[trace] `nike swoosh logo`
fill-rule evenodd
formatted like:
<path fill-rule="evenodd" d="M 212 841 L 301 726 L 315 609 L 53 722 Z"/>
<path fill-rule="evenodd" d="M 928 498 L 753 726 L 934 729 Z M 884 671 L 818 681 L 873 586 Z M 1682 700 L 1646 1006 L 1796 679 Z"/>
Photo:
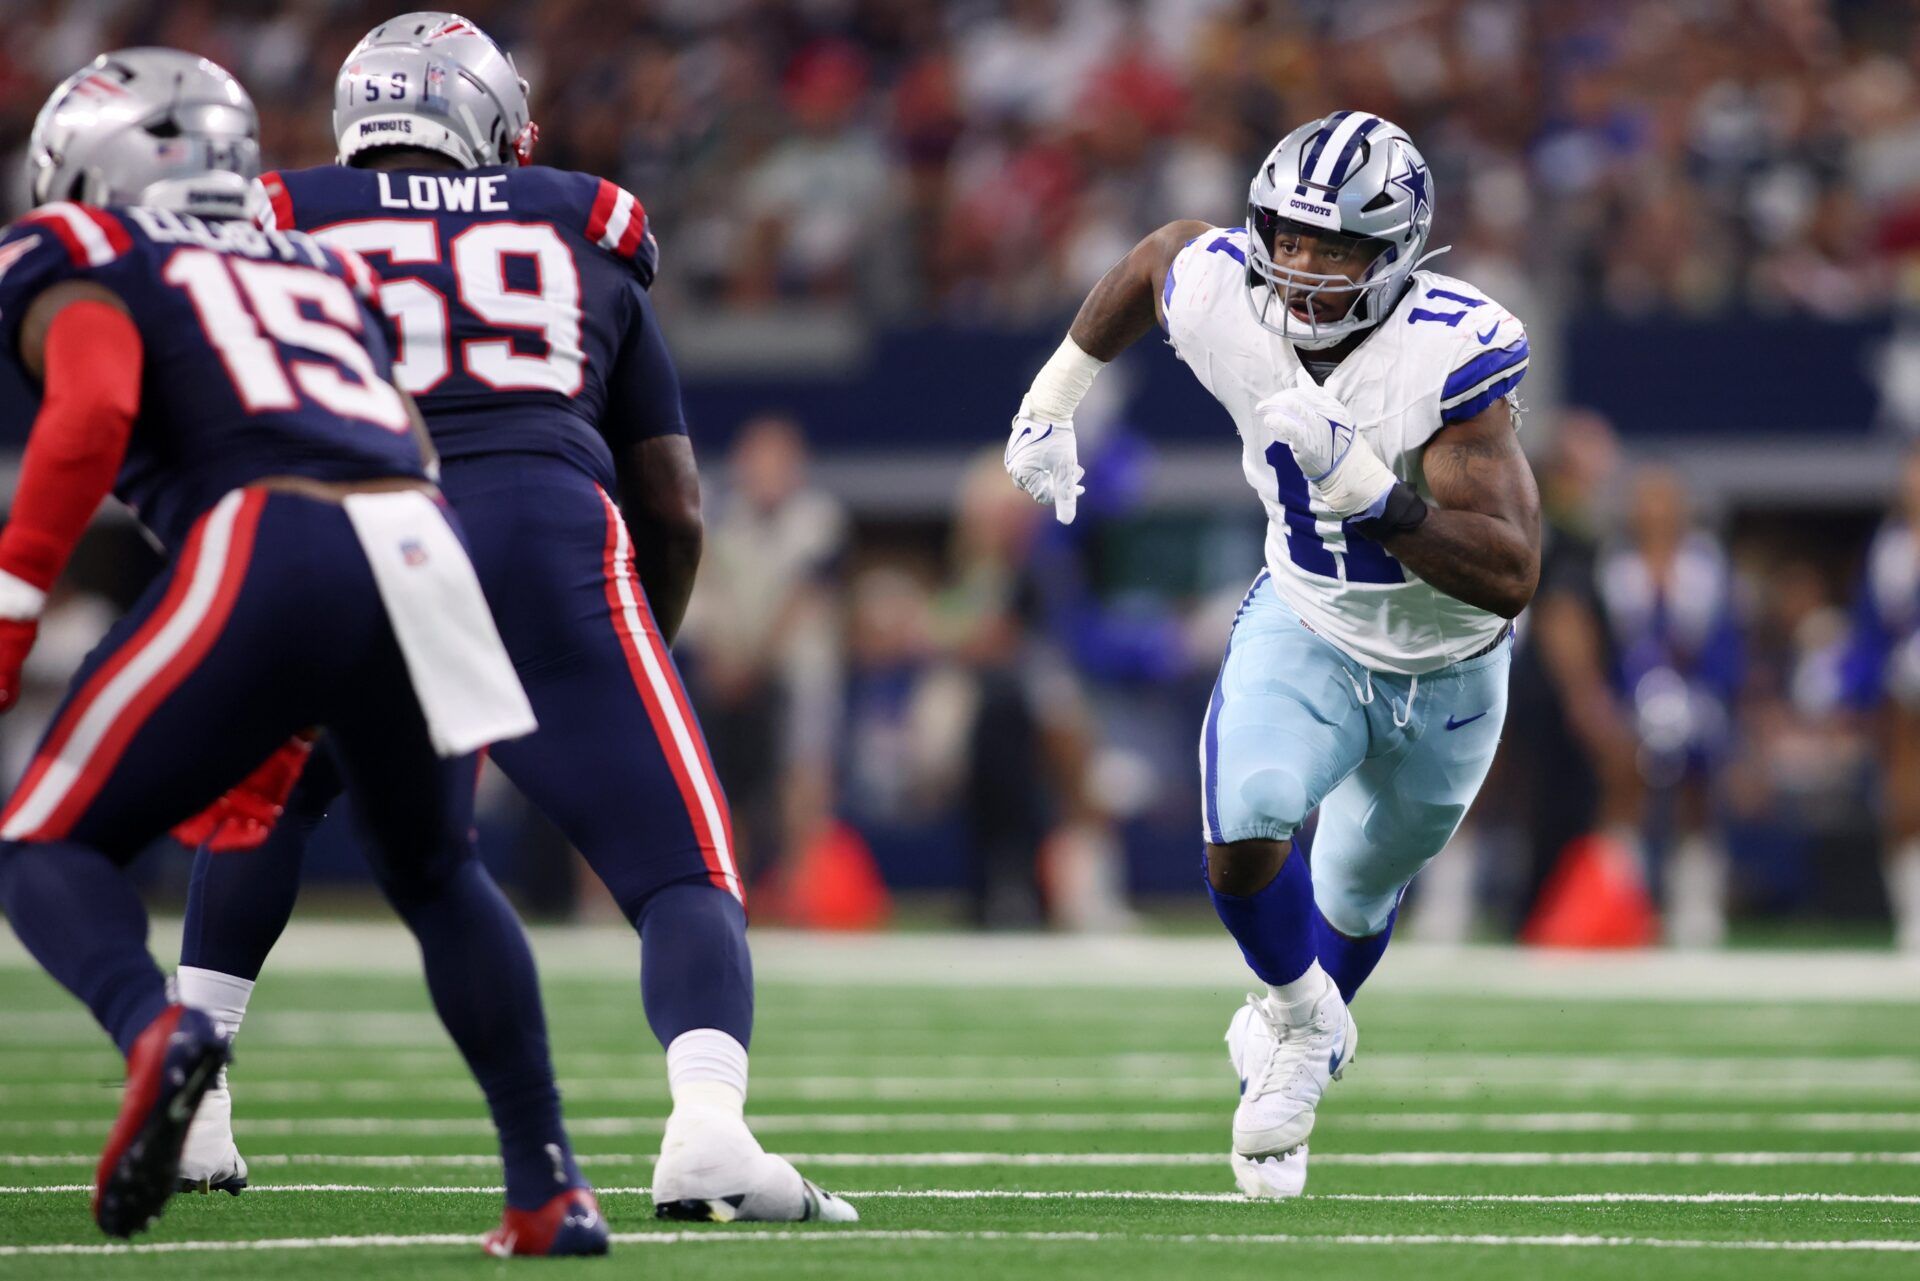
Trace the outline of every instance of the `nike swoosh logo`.
<path fill-rule="evenodd" d="M 1476 337 L 1482 345 L 1488 344 L 1496 334 L 1499 328 L 1499 322 L 1497 322 L 1483 333 L 1476 333 Z"/>
<path fill-rule="evenodd" d="M 1444 729 L 1451 731 L 1472 723 L 1486 716 L 1488 712 L 1484 711 L 1476 715 L 1463 719 L 1457 720 L 1450 714 Z"/>
<path fill-rule="evenodd" d="M 1038 444 L 1050 437 L 1054 430 L 1054 426 L 1050 424 L 1045 432 L 1041 435 L 1036 437 L 1032 443 Z"/>

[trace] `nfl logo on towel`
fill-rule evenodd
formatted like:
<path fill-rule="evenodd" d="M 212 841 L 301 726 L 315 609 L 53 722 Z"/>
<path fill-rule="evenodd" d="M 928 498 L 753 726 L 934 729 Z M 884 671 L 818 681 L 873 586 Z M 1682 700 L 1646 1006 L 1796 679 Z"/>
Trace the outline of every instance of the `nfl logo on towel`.
<path fill-rule="evenodd" d="M 417 539 L 407 539 L 400 544 L 401 553 L 405 564 L 410 567 L 418 567 L 427 563 L 429 556 L 427 550 Z"/>

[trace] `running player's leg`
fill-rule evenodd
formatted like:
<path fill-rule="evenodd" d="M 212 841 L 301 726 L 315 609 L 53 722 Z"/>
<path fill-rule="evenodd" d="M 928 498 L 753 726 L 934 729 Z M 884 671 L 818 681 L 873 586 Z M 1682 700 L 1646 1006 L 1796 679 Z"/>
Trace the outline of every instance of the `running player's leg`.
<path fill-rule="evenodd" d="M 81 670 L 0 820 L 0 894 L 23 941 L 61 981 L 84 999 L 123 1050 L 164 1003 L 164 981 L 146 948 L 144 908 L 119 869 L 170 826 L 196 812 L 250 770 L 298 726 L 300 692 L 264 697 L 273 674 L 264 656 L 289 643 L 268 581 L 273 572 L 260 542 L 262 495 L 237 494 L 219 504 L 197 527 L 174 562 L 100 644 Z"/>
<path fill-rule="evenodd" d="M 481 1086 L 501 1136 L 509 1205 L 533 1210 L 564 1189 L 583 1185 L 562 1125 L 533 958 L 518 919 L 475 854 L 470 833 L 475 759 L 441 762 L 434 754 L 418 711 L 403 700 L 404 709 L 335 724 L 336 748 L 371 862 L 382 890 L 419 941 L 430 995 L 444 1024 Z M 386 694 L 405 700 L 408 688 L 397 680 L 387 682 Z"/>
<path fill-rule="evenodd" d="M 183 998 L 196 1005 L 184 991 L 189 972 L 212 972 L 252 983 L 291 916 L 298 893 L 306 845 L 342 789 L 338 770 L 323 739 L 312 752 L 277 821 L 259 846 L 247 850 L 215 851 L 207 841 L 197 849 L 188 891 L 180 959 Z"/>
<path fill-rule="evenodd" d="M 244 1019 L 260 969 L 290 919 L 297 896 L 306 844 L 343 787 L 328 745 L 323 739 L 314 749 L 279 818 L 259 847 L 216 853 L 208 842 L 198 847 L 188 893 L 179 966 L 174 977 L 176 994 L 181 1003 L 206 1011 L 229 1042 L 235 1038 Z M 181 1160 L 180 1176 L 183 1190 L 237 1194 L 248 1185 L 248 1167 L 233 1138 L 232 1099 L 224 1069 L 196 1113 Z"/>
<path fill-rule="evenodd" d="M 1349 1000 L 1384 954 L 1401 897 L 1414 876 L 1442 850 L 1461 822 L 1485 778 L 1498 745 L 1506 709 L 1510 643 L 1503 641 L 1490 653 L 1421 678 L 1411 690 L 1403 677 L 1381 692 L 1393 705 L 1376 711 L 1375 719 L 1392 716 L 1409 696 L 1413 704 L 1407 725 L 1398 727 L 1399 746 L 1367 761 L 1323 802 L 1311 866 L 1321 933 L 1321 960 Z M 1383 737 L 1397 730 L 1382 725 Z"/>
<path fill-rule="evenodd" d="M 1304 1184 L 1304 1147 L 1321 1093 L 1351 1058 L 1358 1036 L 1339 994 L 1315 958 L 1313 885 L 1303 852 L 1293 846 L 1297 829 L 1322 798 L 1363 761 L 1369 746 L 1367 707 L 1373 685 L 1364 671 L 1304 626 L 1261 576 L 1239 612 L 1201 735 L 1209 894 L 1249 965 L 1270 989 L 1236 1013 L 1227 1032 L 1229 1054 L 1243 1087 L 1233 1124 L 1234 1171 L 1242 1188 L 1253 1195 L 1297 1195 Z"/>
<path fill-rule="evenodd" d="M 1201 747 L 1207 886 L 1216 910 L 1256 975 L 1278 991 L 1302 979 L 1315 965 L 1312 889 L 1305 858 L 1295 856 L 1293 836 L 1324 795 L 1361 763 L 1367 750 L 1367 717 L 1360 701 L 1368 689 L 1364 673 L 1325 641 L 1311 633 L 1273 592 L 1263 572 L 1238 613 L 1202 730 Z"/>
<path fill-rule="evenodd" d="M 376 879 L 420 946 L 429 993 L 437 1012 L 483 1091 L 499 1136 L 505 1170 L 507 1219 L 487 1244 L 496 1253 L 603 1253 L 607 1237 L 564 1130 L 533 957 L 519 920 L 477 857 L 472 830 L 477 757 L 443 760 L 437 755 L 399 648 L 381 618 L 381 630 L 362 639 L 349 679 L 343 682 L 325 723 Z"/>
<path fill-rule="evenodd" d="M 733 860 L 729 812 L 698 724 L 634 573 L 629 535 L 612 502 L 579 471 L 563 464 L 502 467 L 478 460 L 449 465 L 446 486 L 473 542 L 475 564 L 541 724 L 536 735 L 496 746 L 493 757 L 502 770 L 579 848 L 643 938 L 642 992 L 648 1020 L 665 1048 L 692 1032 L 715 1031 L 738 1044 L 741 1076 L 752 1023 L 752 979 L 740 882 Z"/>
<path fill-rule="evenodd" d="M 851 1211 L 800 1178 L 783 1160 L 766 1155 L 743 1122 L 754 992 L 740 879 L 733 860 L 729 813 L 699 726 L 634 572 L 629 534 L 612 501 L 576 469 L 521 460 L 508 468 L 474 460 L 449 466 L 446 485 L 473 538 L 476 565 L 541 726 L 536 734 L 494 748 L 498 766 L 580 849 L 641 936 L 641 993 L 647 1019 L 665 1050 L 673 1108 L 655 1175 L 656 1203 L 702 1217 L 772 1218 L 851 1217 Z"/>
<path fill-rule="evenodd" d="M 83 999 L 129 1058 L 129 1088 L 100 1170 L 95 1211 L 104 1229 L 122 1236 L 143 1226 L 170 1193 L 186 1121 L 227 1053 L 224 1040 L 203 1013 L 168 1006 L 164 981 L 146 946 L 146 916 L 138 896 L 119 869 L 151 841 L 234 784 L 315 713 L 303 657 L 312 627 L 288 611 L 286 555 L 303 541 L 263 494 L 243 491 L 224 499 L 198 524 L 174 562 L 89 659 L 0 820 L 0 901 L 26 946 L 54 977 Z"/>

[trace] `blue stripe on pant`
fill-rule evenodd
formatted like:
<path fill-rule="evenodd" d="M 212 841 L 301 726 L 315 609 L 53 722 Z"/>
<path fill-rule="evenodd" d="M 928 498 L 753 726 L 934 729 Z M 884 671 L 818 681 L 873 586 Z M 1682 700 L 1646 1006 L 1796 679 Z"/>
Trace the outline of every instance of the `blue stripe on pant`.
<path fill-rule="evenodd" d="M 1502 640 L 1487 653 L 1415 678 L 1370 671 L 1309 630 L 1275 591 L 1263 587 L 1251 593 L 1238 614 L 1203 732 L 1204 839 L 1211 844 L 1289 839 L 1315 808 L 1321 812 L 1312 858 L 1316 901 L 1332 926 L 1350 937 L 1368 937 L 1382 929 L 1406 884 L 1450 839 L 1486 776 L 1504 722 L 1510 641 Z"/>
<path fill-rule="evenodd" d="M 1215 845 L 1227 843 L 1221 833 L 1218 803 L 1218 719 L 1223 700 L 1222 682 L 1228 661 L 1232 655 L 1232 634 L 1230 630 L 1220 672 L 1216 678 L 1204 724 L 1201 747 L 1202 759 L 1204 822 L 1207 840 Z M 1234 622 L 1235 627 L 1270 577 L 1269 571 L 1262 569 L 1236 611 Z"/>

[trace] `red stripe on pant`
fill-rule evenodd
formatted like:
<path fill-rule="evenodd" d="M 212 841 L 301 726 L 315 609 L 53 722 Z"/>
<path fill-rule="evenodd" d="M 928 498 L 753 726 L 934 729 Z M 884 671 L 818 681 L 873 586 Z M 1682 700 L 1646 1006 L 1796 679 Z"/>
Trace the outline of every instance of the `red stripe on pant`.
<path fill-rule="evenodd" d="M 135 734 L 156 709 L 198 667 L 223 630 L 246 575 L 260 514 L 268 497 L 264 490 L 250 490 L 243 493 L 215 590 L 204 614 L 178 652 L 137 691 L 84 761 L 67 792 L 44 821 L 19 839 L 45 841 L 63 839 L 103 788 Z M 54 763 L 62 756 L 80 722 L 117 677 L 145 650 L 176 615 L 187 597 L 203 556 L 210 513 L 197 522 L 176 565 L 173 580 L 160 605 L 135 634 L 94 674 L 66 709 L 0 817 L 0 828 L 10 821 L 16 808 L 31 798 Z"/>
<path fill-rule="evenodd" d="M 626 530 L 617 506 L 603 491 L 599 492 L 609 523 L 604 551 L 604 569 L 611 622 L 626 658 L 628 667 L 687 810 L 711 883 L 745 902 L 741 881 L 721 855 L 721 842 L 729 853 L 734 849 L 728 807 L 672 663 L 659 636 L 630 560 L 622 567 L 620 549 Z M 661 690 L 656 688 L 637 646 L 647 644 L 666 690 L 694 747 L 694 760 L 687 761 L 675 736 Z M 700 769 L 721 823 L 720 831 L 713 830 L 690 769 Z M 638 637 L 620 590 L 623 579 L 631 590 Z"/>

